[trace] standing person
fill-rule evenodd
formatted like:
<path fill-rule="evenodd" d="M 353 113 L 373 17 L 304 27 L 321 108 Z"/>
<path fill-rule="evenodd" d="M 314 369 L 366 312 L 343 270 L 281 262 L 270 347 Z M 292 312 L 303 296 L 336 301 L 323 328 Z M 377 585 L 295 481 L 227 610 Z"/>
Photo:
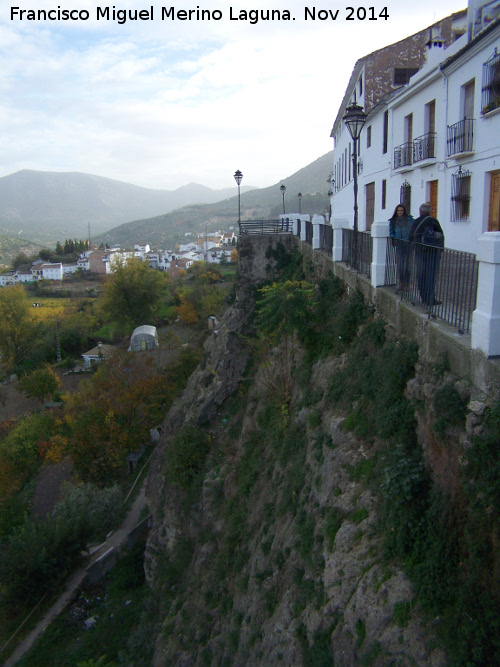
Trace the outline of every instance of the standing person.
<path fill-rule="evenodd" d="M 418 287 L 423 305 L 433 306 L 441 303 L 435 300 L 435 283 L 441 257 L 441 253 L 444 246 L 444 233 L 438 220 L 430 215 L 431 207 L 430 203 L 424 203 L 419 207 L 420 216 L 413 222 L 409 234 L 409 241 L 414 244 L 417 279 Z"/>
<path fill-rule="evenodd" d="M 389 220 L 389 230 L 392 243 L 396 248 L 398 289 L 403 291 L 408 289 L 409 283 L 409 234 L 411 226 L 414 220 L 412 216 L 408 214 L 403 204 L 398 204 L 396 207 L 392 216 Z"/>

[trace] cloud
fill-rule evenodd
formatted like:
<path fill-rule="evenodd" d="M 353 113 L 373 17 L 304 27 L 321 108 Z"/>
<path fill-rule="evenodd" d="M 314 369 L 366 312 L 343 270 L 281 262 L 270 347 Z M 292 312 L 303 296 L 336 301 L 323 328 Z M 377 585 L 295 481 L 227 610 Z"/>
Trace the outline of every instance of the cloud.
<path fill-rule="evenodd" d="M 295 1 L 272 4 L 276 10 L 289 10 L 295 21 L 229 21 L 229 4 L 216 0 L 210 4 L 210 11 L 220 10 L 225 18 L 220 21 L 162 21 L 160 6 L 154 5 L 154 21 L 96 21 L 94 2 L 60 3 L 61 8 L 87 9 L 91 18 L 84 22 L 31 22 L 10 20 L 11 1 L 0 0 L 0 119 L 3 137 L 0 158 L 0 176 L 23 168 L 89 172 L 152 187 L 175 188 L 193 180 L 215 188 L 232 184 L 232 175 L 237 167 L 244 172 L 246 184 L 269 186 L 331 150 L 330 130 L 355 61 L 370 51 L 400 39 L 458 8 L 455 2 L 440 5 L 440 14 L 436 17 L 433 3 L 426 0 L 410 9 L 395 2 L 388 3 L 389 21 L 304 21 L 304 5 Z M 120 9 L 144 9 L 131 0 L 121 0 Z M 58 7 L 48 0 L 40 0 L 32 5 L 38 9 Z M 266 10 L 265 2 L 256 1 L 251 7 Z"/>

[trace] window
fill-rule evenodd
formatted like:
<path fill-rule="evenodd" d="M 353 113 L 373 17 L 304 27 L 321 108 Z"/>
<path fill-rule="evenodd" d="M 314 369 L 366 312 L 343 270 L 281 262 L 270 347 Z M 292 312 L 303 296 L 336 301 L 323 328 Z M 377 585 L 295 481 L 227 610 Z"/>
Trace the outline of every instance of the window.
<path fill-rule="evenodd" d="M 394 68 L 394 85 L 405 85 L 409 83 L 410 77 L 419 71 L 419 67 L 408 67 L 404 68 Z"/>
<path fill-rule="evenodd" d="M 363 81 L 362 76 L 361 76 L 358 83 L 359 97 L 361 97 L 363 93 Z"/>
<path fill-rule="evenodd" d="M 452 180 L 451 184 L 452 188 L 451 215 L 451 221 L 461 221 L 468 220 L 470 216 L 470 208 L 471 176 L 469 170 L 463 171 L 460 166 L 458 171 L 452 175 Z"/>
<path fill-rule="evenodd" d="M 410 182 L 406 181 L 401 185 L 400 192 L 400 203 L 404 205 L 407 213 L 410 214 L 411 208 L 411 187 Z"/>
<path fill-rule="evenodd" d="M 389 113 L 387 109 L 384 113 L 383 128 L 383 154 L 386 154 L 388 151 L 388 133 Z"/>
<path fill-rule="evenodd" d="M 483 64 L 482 97 L 482 113 L 485 114 L 495 109 L 500 107 L 500 55 L 495 47 L 495 51 L 489 60 Z"/>
<path fill-rule="evenodd" d="M 367 127 L 367 133 L 366 131 L 367 137 L 367 148 L 370 148 L 371 146 L 371 133 L 372 129 L 371 125 Z"/>
<path fill-rule="evenodd" d="M 387 186 L 387 182 L 384 178 L 382 181 L 382 186 L 381 190 L 382 194 L 382 198 L 381 207 L 383 210 L 386 209 Z"/>

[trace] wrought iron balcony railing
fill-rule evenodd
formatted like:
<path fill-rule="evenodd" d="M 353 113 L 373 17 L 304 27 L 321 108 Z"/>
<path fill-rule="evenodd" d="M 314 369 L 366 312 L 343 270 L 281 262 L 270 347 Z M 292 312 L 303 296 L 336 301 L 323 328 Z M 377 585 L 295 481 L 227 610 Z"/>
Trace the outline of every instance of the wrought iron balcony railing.
<path fill-rule="evenodd" d="M 413 161 L 413 142 L 408 142 L 398 146 L 394 148 L 394 169 L 396 169 L 405 166 L 411 165 Z"/>
<path fill-rule="evenodd" d="M 473 146 L 474 142 L 474 119 L 467 119 L 467 118 L 447 127 L 447 157 L 466 152 L 470 152 L 474 150 Z"/>
<path fill-rule="evenodd" d="M 428 159 L 435 158 L 435 148 L 436 132 L 431 132 L 414 139 L 413 144 L 413 162 L 416 163 Z"/>

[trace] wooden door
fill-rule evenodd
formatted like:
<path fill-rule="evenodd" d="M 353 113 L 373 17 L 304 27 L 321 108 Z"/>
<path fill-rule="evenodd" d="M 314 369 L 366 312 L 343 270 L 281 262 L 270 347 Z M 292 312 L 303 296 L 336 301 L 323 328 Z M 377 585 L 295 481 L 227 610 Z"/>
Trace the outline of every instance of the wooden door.
<path fill-rule="evenodd" d="M 496 171 L 491 174 L 490 193 L 490 205 L 489 210 L 488 231 L 500 231 L 500 171 Z"/>
<path fill-rule="evenodd" d="M 368 183 L 365 187 L 365 191 L 366 199 L 365 197 L 366 207 L 365 206 L 366 213 L 366 231 L 370 231 L 374 220 L 375 196 L 375 183 Z"/>
<path fill-rule="evenodd" d="M 429 182 L 429 200 L 431 207 L 431 211 L 430 216 L 437 218 L 438 202 L 438 180 L 434 180 Z"/>

